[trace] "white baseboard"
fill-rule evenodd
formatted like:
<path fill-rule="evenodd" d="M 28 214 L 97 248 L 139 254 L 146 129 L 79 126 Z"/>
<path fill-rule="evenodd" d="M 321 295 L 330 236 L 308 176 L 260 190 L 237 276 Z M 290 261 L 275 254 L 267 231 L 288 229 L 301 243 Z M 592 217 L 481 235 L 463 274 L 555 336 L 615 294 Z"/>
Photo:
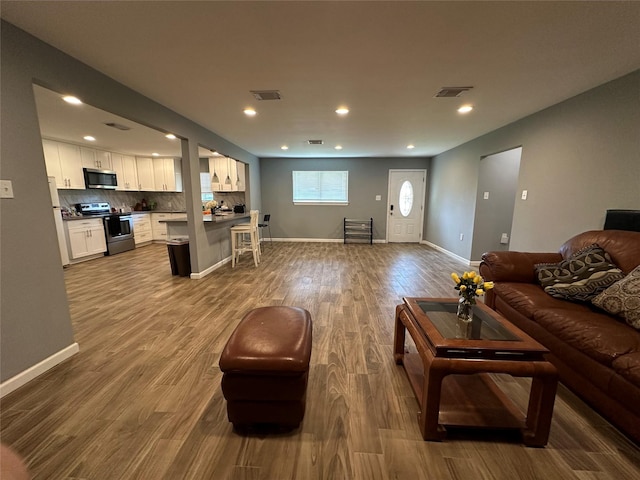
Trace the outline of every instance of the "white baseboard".
<path fill-rule="evenodd" d="M 231 262 L 231 256 L 226 258 L 215 264 L 200 272 L 191 273 L 190 276 L 191 279 L 201 279 L 203 278 L 224 265 L 225 264 Z"/>
<path fill-rule="evenodd" d="M 272 240 L 275 242 L 299 242 L 322 243 L 344 243 L 344 238 L 332 239 L 308 238 L 273 238 Z M 372 243 L 387 243 L 385 239 L 374 239 Z M 261 243 L 265 243 L 268 244 L 270 240 L 261 239 Z M 365 244 L 365 241 L 360 243 Z"/>
<path fill-rule="evenodd" d="M 468 259 L 462 257 L 439 246 L 428 241 L 424 240 L 422 240 L 421 244 L 425 244 L 443 253 L 464 263 L 467 265 L 471 266 L 476 262 L 472 262 Z M 477 262 L 478 264 L 479 266 L 479 262 Z"/>
<path fill-rule="evenodd" d="M 0 398 L 1 398 L 27 383 L 33 379 L 49 370 L 55 366 L 79 352 L 79 346 L 76 342 L 50 356 L 42 361 L 38 363 L 0 384 Z"/>

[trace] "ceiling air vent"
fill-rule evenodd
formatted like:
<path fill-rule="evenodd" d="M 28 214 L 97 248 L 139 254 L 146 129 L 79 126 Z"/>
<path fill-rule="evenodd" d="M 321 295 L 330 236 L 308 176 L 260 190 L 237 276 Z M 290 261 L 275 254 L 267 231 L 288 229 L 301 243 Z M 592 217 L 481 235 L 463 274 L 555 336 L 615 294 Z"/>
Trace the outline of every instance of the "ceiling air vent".
<path fill-rule="evenodd" d="M 319 140 L 320 139 L 316 140 L 309 140 L 306 142 L 310 145 L 321 145 L 323 144 L 323 140 Z"/>
<path fill-rule="evenodd" d="M 437 98 L 439 97 L 448 98 L 453 97 L 457 97 L 461 96 L 464 92 L 468 91 L 474 87 L 469 86 L 467 87 L 443 87 L 433 96 Z"/>
<path fill-rule="evenodd" d="M 282 97 L 279 91 L 275 90 L 261 90 L 257 91 L 249 91 L 257 100 L 280 100 Z"/>
<path fill-rule="evenodd" d="M 131 128 L 127 126 L 113 122 L 105 122 L 107 123 L 103 123 L 107 126 L 118 129 L 124 131 L 130 130 Z"/>

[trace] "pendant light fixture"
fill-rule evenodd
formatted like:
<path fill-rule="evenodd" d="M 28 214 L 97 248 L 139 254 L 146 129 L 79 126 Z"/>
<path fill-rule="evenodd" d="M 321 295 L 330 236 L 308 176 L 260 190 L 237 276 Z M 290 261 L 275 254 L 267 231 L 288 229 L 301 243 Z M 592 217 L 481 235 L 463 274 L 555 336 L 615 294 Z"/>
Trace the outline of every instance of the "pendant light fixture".
<path fill-rule="evenodd" d="M 227 185 L 231 185 L 231 180 L 229 175 L 230 165 L 229 161 L 229 157 L 227 157 L 227 175 L 225 180 L 225 184 Z"/>
<path fill-rule="evenodd" d="M 215 169 L 215 162 L 216 164 L 215 158 L 212 158 L 210 162 L 210 166 L 212 162 L 213 163 L 214 173 L 213 171 L 213 176 L 211 179 L 211 183 L 220 183 L 220 181 Z M 212 150 L 211 152 L 215 154 L 216 152 Z"/>

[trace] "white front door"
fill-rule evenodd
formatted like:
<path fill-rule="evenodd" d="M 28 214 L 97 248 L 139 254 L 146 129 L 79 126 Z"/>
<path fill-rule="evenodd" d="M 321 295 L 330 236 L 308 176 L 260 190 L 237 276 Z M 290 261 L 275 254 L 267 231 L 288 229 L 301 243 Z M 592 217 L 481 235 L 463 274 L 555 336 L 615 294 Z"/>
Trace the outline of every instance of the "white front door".
<path fill-rule="evenodd" d="M 389 179 L 388 211 L 387 220 L 387 242 L 419 243 L 422 236 L 426 174 L 426 170 L 389 170 Z"/>

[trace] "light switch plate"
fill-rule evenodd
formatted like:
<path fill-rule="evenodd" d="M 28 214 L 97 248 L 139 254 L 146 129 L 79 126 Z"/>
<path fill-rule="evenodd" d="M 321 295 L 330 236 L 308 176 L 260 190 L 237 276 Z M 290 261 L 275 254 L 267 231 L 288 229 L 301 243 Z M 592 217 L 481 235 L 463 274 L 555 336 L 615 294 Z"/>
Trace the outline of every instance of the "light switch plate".
<path fill-rule="evenodd" d="M 489 199 L 489 193 L 487 190 L 485 193 L 484 191 L 483 198 L 485 200 Z"/>
<path fill-rule="evenodd" d="M 376 195 L 375 198 L 376 201 L 380 201 L 381 199 L 381 195 Z"/>
<path fill-rule="evenodd" d="M 528 191 L 527 190 L 523 190 L 522 193 L 521 198 L 522 200 L 526 200 L 528 195 Z"/>
<path fill-rule="evenodd" d="M 11 180 L 0 180 L 0 198 L 14 198 L 14 195 Z"/>

